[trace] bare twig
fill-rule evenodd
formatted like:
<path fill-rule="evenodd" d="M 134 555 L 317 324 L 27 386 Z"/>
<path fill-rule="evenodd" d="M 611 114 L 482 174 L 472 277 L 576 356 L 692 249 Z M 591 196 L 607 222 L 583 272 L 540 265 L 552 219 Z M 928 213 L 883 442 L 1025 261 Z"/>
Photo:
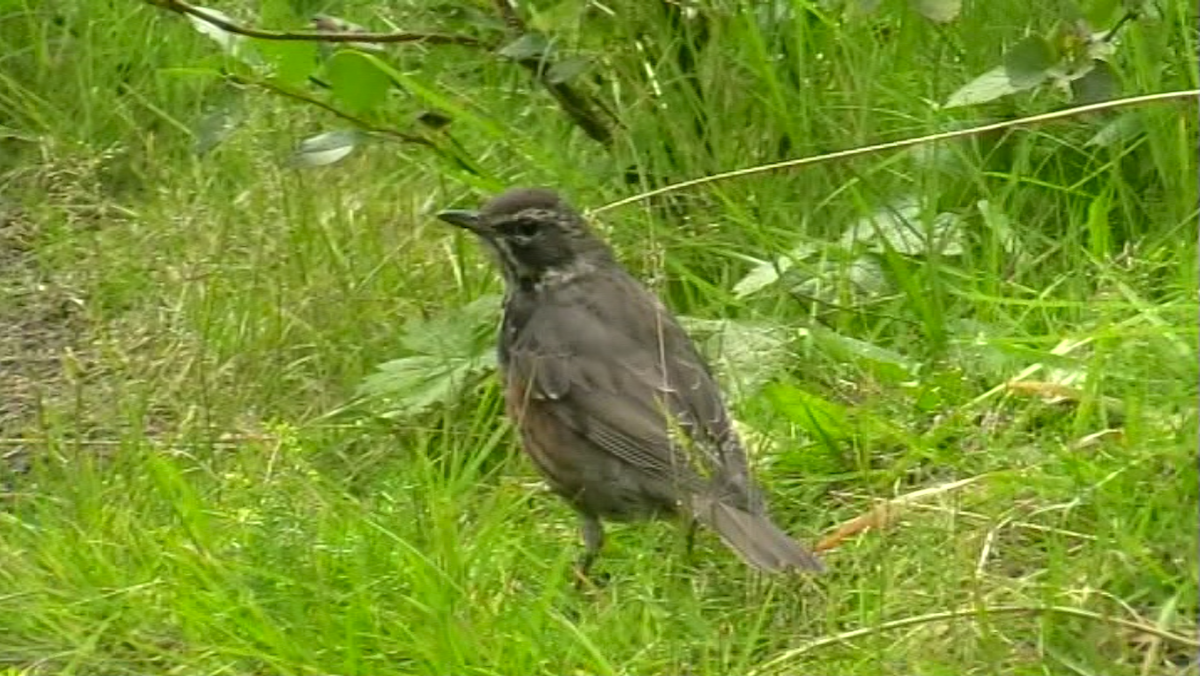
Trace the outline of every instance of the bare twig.
<path fill-rule="evenodd" d="M 337 108 L 325 102 L 297 91 L 282 87 L 270 82 L 250 79 L 231 73 L 226 73 L 225 77 L 227 81 L 238 85 L 258 87 L 284 97 L 317 107 L 353 124 L 362 130 L 399 141 L 433 148 L 437 148 L 436 144 L 429 139 L 419 135 L 405 133 L 392 129 L 375 125 L 365 120 Z"/>
<path fill-rule="evenodd" d="M 464 35 L 453 35 L 433 33 L 401 32 L 376 33 L 368 32 L 280 31 L 257 29 L 233 23 L 182 0 L 143 0 L 149 4 L 177 13 L 194 17 L 230 33 L 258 39 L 284 41 L 339 42 L 374 43 L 400 43 L 419 42 L 429 44 L 454 44 L 470 46 L 491 46 L 476 38 Z"/>

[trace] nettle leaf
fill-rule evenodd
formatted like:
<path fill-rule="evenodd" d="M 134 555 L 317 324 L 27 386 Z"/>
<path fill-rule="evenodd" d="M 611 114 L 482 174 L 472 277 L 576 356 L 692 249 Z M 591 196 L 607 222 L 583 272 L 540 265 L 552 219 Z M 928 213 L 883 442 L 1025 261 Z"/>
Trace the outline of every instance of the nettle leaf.
<path fill-rule="evenodd" d="M 1096 134 L 1085 143 L 1086 146 L 1094 146 L 1109 147 L 1114 145 L 1130 143 L 1145 132 L 1145 127 L 1139 114 L 1130 112 L 1131 113 L 1123 113 L 1103 126 Z"/>
<path fill-rule="evenodd" d="M 906 197 L 889 206 L 881 208 L 873 214 L 854 223 L 839 240 L 839 245 L 848 250 L 865 245 L 869 250 L 881 252 L 889 248 L 899 253 L 910 255 L 934 253 L 945 256 L 961 255 L 963 251 L 961 219 L 957 215 L 946 212 L 936 214 L 927 231 L 921 217 L 922 207 L 916 198 Z"/>
<path fill-rule="evenodd" d="M 379 365 L 376 372 L 365 378 L 359 389 L 359 396 L 384 403 L 386 417 L 402 417 L 414 415 L 436 405 L 444 405 L 459 397 L 466 386 L 473 383 L 497 365 L 494 347 L 494 337 L 500 301 L 499 296 L 485 296 L 460 309 L 446 312 L 434 318 L 409 322 L 404 329 L 399 342 L 412 354 Z"/>
<path fill-rule="evenodd" d="M 1031 35 L 1019 42 L 1006 52 L 1003 65 L 986 72 L 965 85 L 950 95 L 943 107 L 950 108 L 979 104 L 992 101 L 1004 96 L 1036 87 L 1051 78 L 1058 61 L 1054 48 L 1046 38 L 1038 35 Z"/>
<path fill-rule="evenodd" d="M 792 334 L 786 327 L 769 323 L 726 320 L 712 320 L 682 316 L 678 320 L 700 346 L 703 353 L 707 355 L 732 402 L 757 392 L 765 383 L 777 376 L 787 363 Z"/>
<path fill-rule="evenodd" d="M 778 257 L 775 261 L 759 261 L 756 266 L 734 285 L 733 290 L 736 297 L 744 298 L 778 282 L 785 273 L 793 266 L 795 262 L 805 260 L 817 252 L 817 247 L 803 241 L 795 247 L 788 253 Z"/>
<path fill-rule="evenodd" d="M 552 84 L 559 84 L 567 82 L 577 77 L 584 72 L 590 67 L 590 61 L 582 57 L 573 57 L 556 62 L 546 73 L 546 81 Z"/>
<path fill-rule="evenodd" d="M 546 37 L 539 33 L 525 33 L 515 40 L 501 47 L 497 53 L 501 56 L 517 61 L 522 61 L 533 58 L 540 59 L 548 55 L 551 46 Z"/>
<path fill-rule="evenodd" d="M 1029 35 L 1006 52 L 1004 59 L 1005 72 L 1014 86 L 1021 90 L 1035 87 L 1045 81 L 1058 60 L 1053 47 L 1047 39 L 1039 35 Z"/>
<path fill-rule="evenodd" d="M 431 318 L 413 321 L 406 324 L 400 339 L 401 345 L 409 351 L 435 355 L 461 355 L 475 352 L 494 343 L 493 339 L 501 309 L 502 296 L 491 294 L 481 297 L 462 307 Z"/>
<path fill-rule="evenodd" d="M 789 384 L 779 383 L 771 383 L 762 390 L 766 399 L 777 412 L 815 437 L 833 442 L 845 441 L 852 438 L 855 432 L 848 409 L 839 403 L 833 402 Z"/>
<path fill-rule="evenodd" d="M 896 351 L 841 334 L 824 328 L 816 327 L 809 330 L 814 343 L 825 352 L 841 361 L 855 364 L 883 382 L 900 383 L 912 380 L 917 375 L 918 365 Z"/>
<path fill-rule="evenodd" d="M 319 47 L 316 43 L 307 41 L 278 41 L 264 40 L 257 44 L 258 51 L 272 67 L 276 78 L 282 83 L 288 85 L 299 85 L 304 83 L 317 67 L 318 63 L 317 57 Z"/>
<path fill-rule="evenodd" d="M 951 108 L 975 105 L 992 101 L 1021 90 L 1021 88 L 1014 85 L 1009 77 L 1005 66 L 999 66 L 984 73 L 952 93 L 942 107 Z"/>
<path fill-rule="evenodd" d="M 937 23 L 945 23 L 956 20 L 962 11 L 962 0 L 914 0 L 915 9 L 926 18 Z"/>
<path fill-rule="evenodd" d="M 1080 104 L 1098 103 L 1104 101 L 1110 100 L 1118 94 L 1119 85 L 1115 73 L 1106 61 L 1094 60 L 1089 70 L 1081 76 L 1070 81 L 1070 87 L 1073 100 Z"/>
<path fill-rule="evenodd" d="M 364 137 L 362 133 L 355 130 L 340 130 L 323 133 L 303 140 L 292 157 L 292 165 L 300 167 L 314 167 L 330 165 L 339 161 L 351 154 Z"/>
<path fill-rule="evenodd" d="M 477 355 L 453 357 L 438 357 L 426 355 L 416 355 L 393 360 L 380 365 L 377 372 L 366 377 L 359 389 L 359 394 L 368 398 L 382 398 L 387 400 L 388 411 L 383 413 L 384 417 L 400 418 L 417 414 L 435 405 L 448 403 L 458 396 L 467 384 L 472 383 L 480 373 L 495 367 L 495 352 L 485 352 Z"/>
<path fill-rule="evenodd" d="M 333 55 L 326 66 L 326 75 L 332 88 L 333 96 L 351 112 L 362 113 L 373 109 L 385 101 L 392 83 L 390 77 L 377 67 L 375 60 L 363 53 L 352 49 L 341 49 Z"/>
<path fill-rule="evenodd" d="M 194 131 L 195 136 L 194 151 L 197 155 L 203 156 L 215 148 L 231 135 L 241 123 L 239 100 L 216 110 L 204 116 L 197 124 Z"/>

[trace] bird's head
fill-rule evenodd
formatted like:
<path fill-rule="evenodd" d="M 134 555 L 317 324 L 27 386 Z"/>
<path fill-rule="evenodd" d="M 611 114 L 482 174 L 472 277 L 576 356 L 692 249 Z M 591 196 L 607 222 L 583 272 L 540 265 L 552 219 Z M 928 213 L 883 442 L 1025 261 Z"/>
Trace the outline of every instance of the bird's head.
<path fill-rule="evenodd" d="M 494 254 L 509 285 L 536 284 L 553 275 L 566 276 L 612 258 L 607 246 L 591 232 L 581 215 L 551 190 L 536 188 L 518 188 L 509 190 L 490 200 L 478 211 L 460 210 L 442 211 L 437 216 L 442 220 L 470 231 L 480 238 Z"/>

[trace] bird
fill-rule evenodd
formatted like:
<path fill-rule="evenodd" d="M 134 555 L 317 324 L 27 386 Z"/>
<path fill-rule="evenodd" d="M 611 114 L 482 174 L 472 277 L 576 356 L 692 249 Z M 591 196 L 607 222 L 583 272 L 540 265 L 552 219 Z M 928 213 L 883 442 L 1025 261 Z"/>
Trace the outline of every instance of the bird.
<path fill-rule="evenodd" d="M 485 202 L 479 210 L 445 210 L 437 218 L 472 233 L 491 254 L 502 275 L 505 289 L 497 348 L 506 414 L 517 429 L 522 448 L 554 492 L 578 512 L 583 551 L 575 563 L 576 580 L 587 580 L 606 540 L 602 520 L 625 521 L 675 517 L 687 522 L 689 550 L 697 521 L 709 528 L 748 565 L 767 573 L 822 572 L 823 563 L 772 521 L 712 371 L 682 327 L 665 305 L 618 263 L 611 248 L 590 228 L 583 216 L 551 188 L 512 188 Z"/>

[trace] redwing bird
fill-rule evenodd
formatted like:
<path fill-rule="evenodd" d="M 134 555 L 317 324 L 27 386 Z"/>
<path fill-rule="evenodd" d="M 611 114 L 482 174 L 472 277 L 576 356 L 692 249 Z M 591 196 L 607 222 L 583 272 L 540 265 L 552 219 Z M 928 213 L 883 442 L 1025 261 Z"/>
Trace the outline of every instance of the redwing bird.
<path fill-rule="evenodd" d="M 672 314 L 616 262 L 609 247 L 590 231 L 583 218 L 552 191 L 544 189 L 512 189 L 486 203 L 480 211 L 443 211 L 438 218 L 475 233 L 491 252 L 503 273 L 506 291 L 498 349 L 508 415 L 518 428 L 524 449 L 555 492 L 578 510 L 585 550 L 576 566 L 582 580 L 603 547 L 602 519 L 627 520 L 673 515 L 707 525 L 748 564 L 765 571 L 822 570 L 820 562 L 770 520 L 761 492 L 750 475 L 746 456 L 709 368 Z"/>

